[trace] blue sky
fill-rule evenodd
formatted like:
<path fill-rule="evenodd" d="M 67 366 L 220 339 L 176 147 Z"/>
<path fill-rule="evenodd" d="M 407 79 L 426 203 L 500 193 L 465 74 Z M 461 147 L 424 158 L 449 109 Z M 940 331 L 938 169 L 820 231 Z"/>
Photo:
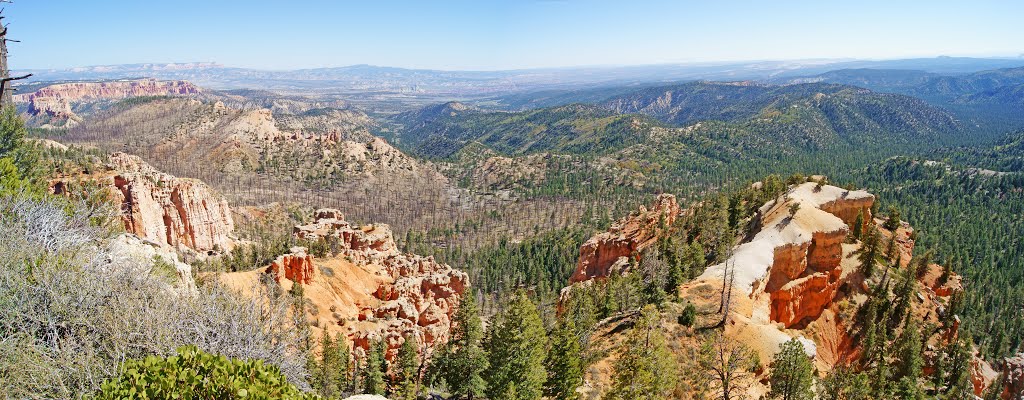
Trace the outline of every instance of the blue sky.
<path fill-rule="evenodd" d="M 23 41 L 12 45 L 10 61 L 13 69 L 48 68 L 128 63 L 212 61 L 232 66 L 266 69 L 292 69 L 367 64 L 417 68 L 480 70 L 592 65 L 628 65 L 684 62 L 826 58 L 893 58 L 946 55 L 979 56 L 1016 56 L 1024 53 L 1024 0 L 986 1 L 829 1 L 569 1 L 380 1 L 94 0 L 19 0 L 5 6 L 10 38 Z"/>

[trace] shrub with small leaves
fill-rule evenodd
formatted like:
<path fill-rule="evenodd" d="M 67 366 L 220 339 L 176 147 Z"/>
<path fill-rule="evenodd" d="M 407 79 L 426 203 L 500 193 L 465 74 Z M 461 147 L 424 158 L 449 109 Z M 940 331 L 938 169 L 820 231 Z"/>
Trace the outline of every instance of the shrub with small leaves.
<path fill-rule="evenodd" d="M 140 360 L 128 360 L 123 366 L 120 374 L 116 379 L 105 382 L 95 399 L 170 399 L 174 398 L 191 399 L 320 399 L 316 395 L 305 393 L 291 385 L 276 366 L 265 364 L 261 360 L 230 359 L 224 356 L 206 353 L 193 346 L 180 347 L 176 356 L 166 357 L 150 356 Z"/>

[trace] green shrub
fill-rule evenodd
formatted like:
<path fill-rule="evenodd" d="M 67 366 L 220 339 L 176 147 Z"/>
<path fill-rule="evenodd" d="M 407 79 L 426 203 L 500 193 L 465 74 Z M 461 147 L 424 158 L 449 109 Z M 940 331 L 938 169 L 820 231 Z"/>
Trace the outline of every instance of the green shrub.
<path fill-rule="evenodd" d="M 291 384 L 276 366 L 268 365 L 259 360 L 231 359 L 224 356 L 206 353 L 193 346 L 184 346 L 178 349 L 178 355 L 165 358 L 153 356 L 140 360 L 129 360 L 123 365 L 119 377 L 104 383 L 96 399 L 299 399 L 319 399 L 316 395 L 304 393 Z"/>
<path fill-rule="evenodd" d="M 678 318 L 678 324 L 688 327 L 692 327 L 696 319 L 696 309 L 693 304 L 688 302 L 681 313 Z"/>

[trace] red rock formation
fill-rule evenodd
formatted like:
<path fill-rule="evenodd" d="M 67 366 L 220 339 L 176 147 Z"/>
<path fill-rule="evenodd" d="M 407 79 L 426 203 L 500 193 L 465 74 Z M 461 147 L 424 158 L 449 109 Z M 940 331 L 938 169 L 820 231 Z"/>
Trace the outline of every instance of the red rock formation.
<path fill-rule="evenodd" d="M 842 252 L 842 243 L 848 234 L 846 228 L 830 231 L 817 231 L 812 233 L 811 241 L 798 244 L 788 244 L 776 248 L 765 291 L 771 296 L 771 319 L 782 323 L 789 328 L 804 321 L 816 319 L 831 303 L 840 284 Z"/>
<path fill-rule="evenodd" d="M 234 223 L 226 200 L 201 181 L 175 177 L 158 171 L 138 157 L 122 153 L 114 153 L 109 158 L 106 171 L 83 177 L 109 186 L 116 202 L 121 205 L 122 217 L 126 231 L 157 243 L 169 245 L 180 250 L 192 250 L 202 254 L 229 251 L 235 246 L 231 236 L 234 229 Z M 82 177 L 56 179 L 51 184 L 51 190 L 56 194 L 65 193 L 74 181 Z"/>
<path fill-rule="evenodd" d="M 18 95 L 16 101 L 28 102 L 31 108 L 40 104 L 55 101 L 65 103 L 85 100 L 108 99 L 122 99 L 132 97 L 166 95 L 189 95 L 202 93 L 200 89 L 187 81 L 160 81 L 152 79 L 141 79 L 139 80 L 125 80 L 101 82 L 77 82 L 56 84 L 44 87 L 33 93 Z"/>
<path fill-rule="evenodd" d="M 771 319 L 782 323 L 789 328 L 800 325 L 804 322 L 816 319 L 826 309 L 831 306 L 840 283 L 841 270 L 837 268 L 827 272 L 818 272 L 790 281 L 776 291 L 770 292 L 771 306 Z"/>
<path fill-rule="evenodd" d="M 642 206 L 638 215 L 626 217 L 618 221 L 606 232 L 597 235 L 588 240 L 581 248 L 577 267 L 570 279 L 570 285 L 578 282 L 607 277 L 612 271 L 612 267 L 624 257 L 639 257 L 641 251 L 655 243 L 663 233 L 660 225 L 667 227 L 672 225 L 681 212 L 674 195 L 669 194 L 661 194 L 649 210 Z"/>
<path fill-rule="evenodd" d="M 337 299 L 352 298 L 349 294 L 337 292 L 335 279 L 344 279 L 340 271 L 334 271 L 335 277 L 317 278 L 311 257 L 302 252 L 298 258 L 291 254 L 280 259 L 282 267 L 271 266 L 267 272 L 275 272 L 279 278 L 283 269 L 285 277 L 311 285 L 306 291 L 328 291 L 329 304 L 316 304 L 318 308 L 352 309 L 354 313 L 348 317 L 361 323 L 346 332 L 357 349 L 367 350 L 373 340 L 385 340 L 390 360 L 407 337 L 414 337 L 423 349 L 432 348 L 436 343 L 447 341 L 453 315 L 462 296 L 469 284 L 468 275 L 447 265 L 436 262 L 433 257 L 399 253 L 388 225 L 371 225 L 355 227 L 344 221 L 340 210 L 322 209 L 315 212 L 316 222 L 294 227 L 295 236 L 303 239 L 328 241 L 337 253 L 334 259 L 342 259 L 382 276 L 378 285 L 362 294 L 377 300 L 358 304 L 339 304 Z M 297 279 L 287 275 L 292 269 Z"/>
<path fill-rule="evenodd" d="M 843 250 L 842 245 L 849 232 L 849 224 L 853 223 L 860 212 L 870 219 L 870 210 L 875 197 L 864 192 L 851 192 L 832 186 L 817 187 L 815 183 L 806 183 L 794 188 L 789 194 L 788 200 L 779 204 L 771 202 L 760 209 L 762 231 L 766 235 L 759 242 L 767 244 L 774 242 L 774 252 L 764 288 L 770 299 L 770 320 L 781 323 L 788 328 L 798 327 L 816 319 L 831 305 L 841 284 Z M 796 216 L 788 216 L 788 206 L 793 203 L 799 203 L 801 206 Z"/>
<path fill-rule="evenodd" d="M 280 284 L 282 277 L 289 280 L 307 285 L 311 283 L 315 272 L 313 256 L 306 253 L 306 249 L 301 247 L 293 247 L 290 253 L 278 256 L 266 270 L 266 273 L 272 274 Z"/>
<path fill-rule="evenodd" d="M 1003 372 L 1005 375 L 1005 381 L 1003 391 L 1001 395 L 1001 399 L 1008 400 L 1020 400 L 1024 399 L 1024 353 L 1019 353 L 1015 356 L 1004 360 L 1003 365 Z"/>
<path fill-rule="evenodd" d="M 844 192 L 840 198 L 821 204 L 818 208 L 838 217 L 849 226 L 855 222 L 857 214 L 861 214 L 865 223 L 872 220 L 871 208 L 874 202 L 874 196 L 849 196 L 849 192 Z"/>

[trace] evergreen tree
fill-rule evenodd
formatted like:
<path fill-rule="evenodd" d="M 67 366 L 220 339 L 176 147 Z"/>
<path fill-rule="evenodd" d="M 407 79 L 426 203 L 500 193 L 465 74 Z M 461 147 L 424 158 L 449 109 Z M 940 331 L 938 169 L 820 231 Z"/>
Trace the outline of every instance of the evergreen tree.
<path fill-rule="evenodd" d="M 780 350 L 775 356 L 771 365 L 771 371 L 770 382 L 771 386 L 770 397 L 786 400 L 808 400 L 813 399 L 812 389 L 814 382 L 813 372 L 814 368 L 804 351 L 804 347 L 800 341 L 795 338 L 783 344 Z"/>
<path fill-rule="evenodd" d="M 862 323 L 861 336 L 862 362 L 866 365 L 870 365 L 874 358 L 874 354 L 877 342 L 876 324 L 878 308 L 878 302 L 870 297 L 865 305 L 866 309 Z"/>
<path fill-rule="evenodd" d="M 489 364 L 485 374 L 488 386 L 486 390 L 489 400 L 532 400 L 541 398 L 543 386 L 547 377 L 544 365 L 545 358 L 546 336 L 540 316 L 536 307 L 523 291 L 518 291 L 508 302 L 505 308 L 490 327 L 486 342 L 489 358 Z"/>
<path fill-rule="evenodd" d="M 743 212 L 741 207 L 742 203 L 742 198 L 739 193 L 737 193 L 729 198 L 728 218 L 728 222 L 730 230 L 734 231 L 738 230 L 740 221 L 743 216 Z"/>
<path fill-rule="evenodd" d="M 665 339 L 659 328 L 661 324 L 660 315 L 655 305 L 646 305 L 642 311 L 626 341 L 622 346 L 622 352 L 615 364 L 612 387 L 606 399 L 667 399 L 675 387 L 677 366 L 674 355 L 668 350 Z"/>
<path fill-rule="evenodd" d="M 684 270 L 686 279 L 692 279 L 704 272 L 706 262 L 704 249 L 700 242 L 695 241 L 685 248 L 684 263 L 685 267 Z"/>
<path fill-rule="evenodd" d="M 344 334 L 340 334 L 335 338 L 334 345 L 337 352 L 337 359 L 338 372 L 336 378 L 337 385 L 339 392 L 343 393 L 351 390 L 353 382 L 351 367 L 352 361 L 350 346 Z"/>
<path fill-rule="evenodd" d="M 851 229 L 851 233 L 852 237 L 856 240 L 861 240 L 862 233 L 864 224 L 864 217 L 863 210 L 857 212 L 858 213 Z"/>
<path fill-rule="evenodd" d="M 913 383 L 914 388 L 918 386 L 918 380 L 922 374 L 924 361 L 921 354 L 923 349 L 921 333 L 920 333 L 917 320 L 908 312 L 905 318 L 904 330 L 898 342 L 897 349 L 897 368 L 895 368 L 896 377 L 901 378 L 906 378 Z"/>
<path fill-rule="evenodd" d="M 860 261 L 861 263 L 860 270 L 866 279 L 871 277 L 874 274 L 877 262 L 880 255 L 880 235 L 875 229 L 866 234 L 860 253 Z"/>
<path fill-rule="evenodd" d="M 574 390 L 582 383 L 583 373 L 582 351 L 573 320 L 566 317 L 555 329 L 552 333 L 551 342 L 551 347 L 547 354 L 547 359 L 545 363 L 548 375 L 544 390 L 545 395 L 550 398 L 561 400 L 577 399 L 578 395 Z"/>
<path fill-rule="evenodd" d="M 820 399 L 825 400 L 871 400 L 871 387 L 868 374 L 861 372 L 854 372 L 844 367 L 837 367 L 833 372 L 820 381 L 817 392 Z"/>
<path fill-rule="evenodd" d="M 351 385 L 353 393 L 361 393 L 363 386 L 363 378 L 362 380 L 363 368 L 365 363 L 358 357 L 353 357 L 352 376 L 352 383 Z"/>
<path fill-rule="evenodd" d="M 432 375 L 440 377 L 446 382 L 449 392 L 457 397 L 466 397 L 472 399 L 485 393 L 486 383 L 482 375 L 488 364 L 487 355 L 482 346 L 484 334 L 475 297 L 471 295 L 463 296 L 455 316 L 450 340 L 446 346 L 441 349 L 432 370 Z"/>
<path fill-rule="evenodd" d="M 575 328 L 575 334 L 582 350 L 588 347 L 590 331 L 597 322 L 597 307 L 594 303 L 594 290 L 591 288 L 574 288 L 570 293 L 568 299 L 565 303 L 565 319 L 572 319 L 572 324 Z"/>
<path fill-rule="evenodd" d="M 347 361 L 342 365 L 342 352 L 339 348 L 339 341 L 332 339 L 330 333 L 325 330 L 321 337 L 319 357 L 311 371 L 311 383 L 315 390 L 322 396 L 329 398 L 337 396 L 347 387 L 340 385 L 344 383 L 344 374 L 347 368 Z"/>
<path fill-rule="evenodd" d="M 393 375 L 394 379 L 391 398 L 394 400 L 415 400 L 417 396 L 419 362 L 418 347 L 414 336 L 408 335 L 405 339 L 397 354 L 397 364 Z"/>
<path fill-rule="evenodd" d="M 691 302 L 687 302 L 686 305 L 678 318 L 678 324 L 688 327 L 692 327 L 695 322 L 696 318 L 696 308 Z"/>
<path fill-rule="evenodd" d="M 366 358 L 365 364 L 363 367 L 363 374 L 362 381 L 364 393 L 383 395 L 385 394 L 385 375 L 387 370 L 387 366 L 385 358 L 385 344 L 383 340 L 370 343 L 370 348 Z"/>
<path fill-rule="evenodd" d="M 913 299 L 917 291 L 917 283 L 916 272 L 918 267 L 918 263 L 910 262 L 900 277 L 899 281 L 894 289 L 895 315 L 901 316 L 910 312 L 910 307 Z"/>
<path fill-rule="evenodd" d="M 890 206 L 889 209 L 888 218 L 882 226 L 888 230 L 893 231 L 899 228 L 901 223 L 900 214 L 899 210 L 894 206 Z"/>
<path fill-rule="evenodd" d="M 970 341 L 963 338 L 961 338 L 947 346 L 948 366 L 944 369 L 948 372 L 944 384 L 937 386 L 938 392 L 946 394 L 946 398 L 959 400 L 964 399 L 974 399 L 973 384 L 971 380 L 971 361 L 972 357 L 969 348 Z"/>

